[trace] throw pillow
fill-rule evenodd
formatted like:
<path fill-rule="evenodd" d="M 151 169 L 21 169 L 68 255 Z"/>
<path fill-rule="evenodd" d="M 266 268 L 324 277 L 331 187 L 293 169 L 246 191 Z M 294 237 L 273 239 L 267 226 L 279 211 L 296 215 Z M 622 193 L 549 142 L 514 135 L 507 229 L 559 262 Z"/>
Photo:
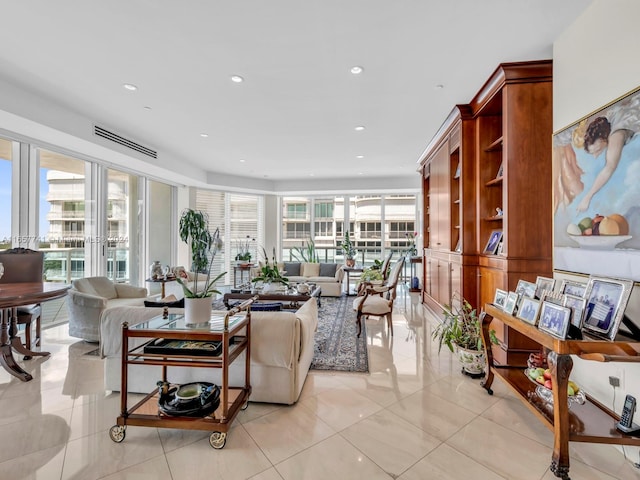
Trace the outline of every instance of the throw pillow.
<path fill-rule="evenodd" d="M 283 266 L 287 276 L 300 276 L 300 272 L 301 264 L 298 262 L 285 262 Z"/>
<path fill-rule="evenodd" d="M 320 263 L 319 276 L 322 277 L 334 277 L 336 273 L 337 268 L 337 264 L 333 263 Z"/>
<path fill-rule="evenodd" d="M 315 277 L 319 276 L 320 268 L 320 264 L 316 263 L 304 263 L 302 269 L 302 276 L 307 277 Z"/>

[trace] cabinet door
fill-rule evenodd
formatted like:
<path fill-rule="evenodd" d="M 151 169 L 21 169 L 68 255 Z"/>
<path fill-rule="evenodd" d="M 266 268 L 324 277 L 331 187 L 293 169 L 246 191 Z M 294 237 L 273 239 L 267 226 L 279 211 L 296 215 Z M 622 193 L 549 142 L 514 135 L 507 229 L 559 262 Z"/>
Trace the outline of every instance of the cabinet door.
<path fill-rule="evenodd" d="M 444 306 L 451 303 L 451 285 L 450 264 L 448 260 L 437 259 L 437 276 L 438 274 L 437 289 L 438 289 L 436 298 L 439 304 Z"/>
<path fill-rule="evenodd" d="M 479 271 L 480 277 L 480 297 L 479 305 L 482 306 L 486 303 L 492 303 L 495 296 L 495 292 L 497 288 L 504 290 L 507 290 L 507 279 L 505 271 L 487 267 L 480 267 Z"/>
<path fill-rule="evenodd" d="M 445 250 L 449 251 L 451 249 L 450 232 L 451 228 L 450 211 L 450 191 L 449 166 L 450 160 L 448 142 L 445 142 L 436 152 L 431 162 L 430 197 L 430 214 L 431 248 L 438 250 Z"/>

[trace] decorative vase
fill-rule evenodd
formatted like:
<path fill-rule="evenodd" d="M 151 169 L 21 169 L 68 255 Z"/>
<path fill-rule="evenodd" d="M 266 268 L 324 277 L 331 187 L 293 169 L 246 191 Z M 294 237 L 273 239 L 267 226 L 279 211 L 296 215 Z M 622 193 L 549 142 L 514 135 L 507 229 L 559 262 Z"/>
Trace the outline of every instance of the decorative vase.
<path fill-rule="evenodd" d="M 164 276 L 163 271 L 163 267 L 160 262 L 161 261 L 156 260 L 150 265 L 149 270 L 149 278 L 152 279 L 156 279 L 161 278 Z"/>
<path fill-rule="evenodd" d="M 463 371 L 471 375 L 479 375 L 483 374 L 486 364 L 486 359 L 484 351 L 472 350 L 466 349 L 456 345 L 458 358 L 462 367 Z"/>
<path fill-rule="evenodd" d="M 185 298 L 184 312 L 185 322 L 187 324 L 200 324 L 208 322 L 211 318 L 212 304 L 212 297 L 197 297 L 193 298 Z"/>
<path fill-rule="evenodd" d="M 345 261 L 347 267 L 354 267 L 355 265 L 355 259 L 353 258 L 347 258 Z"/>

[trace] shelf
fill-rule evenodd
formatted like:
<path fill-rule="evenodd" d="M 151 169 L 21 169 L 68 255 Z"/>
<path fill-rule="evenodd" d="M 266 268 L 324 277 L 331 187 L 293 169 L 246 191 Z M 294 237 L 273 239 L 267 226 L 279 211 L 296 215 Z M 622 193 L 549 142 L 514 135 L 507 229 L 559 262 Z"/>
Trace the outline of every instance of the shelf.
<path fill-rule="evenodd" d="M 503 181 L 503 176 L 501 176 L 494 179 L 487 182 L 486 182 L 485 186 L 490 187 L 501 185 Z"/>
<path fill-rule="evenodd" d="M 489 152 L 500 151 L 502 150 L 503 138 L 502 136 L 501 136 L 489 145 L 485 150 L 485 152 Z"/>
<path fill-rule="evenodd" d="M 503 215 L 499 216 L 495 216 L 487 217 L 483 218 L 483 220 L 492 222 L 495 221 L 502 221 L 504 217 Z"/>
<path fill-rule="evenodd" d="M 456 200 L 452 202 L 455 204 L 459 204 L 461 203 L 459 199 Z"/>

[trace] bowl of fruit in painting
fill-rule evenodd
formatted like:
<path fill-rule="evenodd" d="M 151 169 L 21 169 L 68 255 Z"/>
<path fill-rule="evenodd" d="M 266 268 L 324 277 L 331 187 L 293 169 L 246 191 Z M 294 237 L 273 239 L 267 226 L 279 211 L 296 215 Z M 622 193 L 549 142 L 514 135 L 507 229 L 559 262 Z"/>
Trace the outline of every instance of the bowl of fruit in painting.
<path fill-rule="evenodd" d="M 528 368 L 525 370 L 525 374 L 529 380 L 536 384 L 536 394 L 545 402 L 551 405 L 553 404 L 553 389 L 550 370 L 540 367 L 536 368 Z M 568 388 L 568 404 L 569 408 L 574 404 L 583 405 L 586 400 L 586 396 L 583 390 L 574 382 L 569 380 L 567 390 Z"/>
<path fill-rule="evenodd" d="M 605 216 L 598 214 L 593 217 L 585 217 L 576 224 L 570 224 L 567 228 L 567 232 L 572 240 L 576 242 L 582 248 L 589 249 L 608 250 L 612 250 L 619 244 L 631 238 L 628 221 L 621 214 L 616 213 Z"/>

